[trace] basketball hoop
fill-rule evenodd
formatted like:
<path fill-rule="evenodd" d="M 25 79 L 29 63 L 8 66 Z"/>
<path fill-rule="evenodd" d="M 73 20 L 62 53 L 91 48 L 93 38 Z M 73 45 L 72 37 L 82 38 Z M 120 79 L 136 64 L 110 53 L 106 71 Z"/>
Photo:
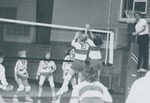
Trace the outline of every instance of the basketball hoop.
<path fill-rule="evenodd" d="M 127 23 L 135 23 L 134 11 L 130 10 L 125 10 L 125 14 L 127 18 Z"/>

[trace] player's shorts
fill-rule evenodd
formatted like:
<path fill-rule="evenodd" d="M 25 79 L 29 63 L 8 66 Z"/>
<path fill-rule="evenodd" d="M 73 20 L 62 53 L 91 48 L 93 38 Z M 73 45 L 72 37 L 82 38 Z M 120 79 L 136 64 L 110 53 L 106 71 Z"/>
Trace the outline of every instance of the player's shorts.
<path fill-rule="evenodd" d="M 82 72 L 85 68 L 85 61 L 79 60 L 77 59 L 76 58 L 71 66 L 71 70 L 72 69 L 77 72 Z"/>
<path fill-rule="evenodd" d="M 104 102 L 101 98 L 95 97 L 85 97 L 79 102 L 82 103 L 104 103 Z"/>
<path fill-rule="evenodd" d="M 27 79 L 29 77 L 27 76 L 25 77 L 17 74 L 18 79 L 21 79 L 23 81 Z"/>
<path fill-rule="evenodd" d="M 97 70 L 102 70 L 102 60 L 100 59 L 91 59 L 90 62 L 90 67 L 92 67 Z"/>
<path fill-rule="evenodd" d="M 41 72 L 40 75 L 42 75 L 48 78 L 48 77 L 52 76 L 52 73 L 48 72 Z"/>

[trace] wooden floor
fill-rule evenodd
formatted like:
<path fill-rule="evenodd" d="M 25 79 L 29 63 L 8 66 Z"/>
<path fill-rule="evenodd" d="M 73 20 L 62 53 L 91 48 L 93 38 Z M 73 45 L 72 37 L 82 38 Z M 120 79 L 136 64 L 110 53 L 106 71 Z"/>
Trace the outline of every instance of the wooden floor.
<path fill-rule="evenodd" d="M 45 85 L 44 83 L 43 89 L 43 93 L 41 98 L 37 98 L 38 90 L 38 82 L 36 81 L 29 81 L 30 84 L 32 89 L 30 95 L 33 100 L 33 103 L 51 103 L 52 100 L 51 89 L 46 81 Z M 3 97 L 6 103 L 13 103 L 12 100 L 13 97 L 17 88 L 18 87 L 13 78 L 9 78 L 8 81 L 11 85 L 15 85 L 13 86 L 15 87 L 13 91 L 8 92 L 1 90 L 0 89 L 0 93 Z M 124 103 L 124 94 L 119 94 L 111 92 L 111 94 L 113 98 L 113 103 Z M 65 94 L 64 95 L 61 100 L 61 103 L 69 103 L 71 93 L 71 89 Z M 25 101 L 24 96 L 25 94 L 24 93 L 20 93 L 19 98 L 19 103 L 29 103 Z M 61 85 L 56 85 L 56 91 L 58 91 L 58 90 L 60 86 Z"/>

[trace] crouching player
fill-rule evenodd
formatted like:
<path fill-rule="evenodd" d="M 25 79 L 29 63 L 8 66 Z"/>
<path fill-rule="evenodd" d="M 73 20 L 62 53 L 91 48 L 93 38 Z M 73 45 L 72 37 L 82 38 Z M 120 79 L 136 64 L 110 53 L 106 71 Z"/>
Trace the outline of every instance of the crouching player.
<path fill-rule="evenodd" d="M 16 64 L 14 70 L 15 80 L 17 83 L 19 87 L 16 92 L 16 94 L 13 99 L 13 101 L 18 102 L 18 97 L 19 93 L 25 90 L 26 94 L 25 100 L 32 102 L 33 101 L 29 96 L 29 94 L 31 90 L 31 88 L 29 84 L 27 78 L 28 80 L 27 65 L 27 60 L 23 59 L 26 58 L 26 52 L 27 51 L 23 50 L 19 52 L 18 55 L 18 56 L 22 58 L 20 59 L 16 62 Z"/>
<path fill-rule="evenodd" d="M 2 63 L 4 59 L 4 52 L 2 51 L 0 51 L 0 82 L 1 80 L 0 88 L 6 91 L 9 91 L 13 89 L 13 86 L 9 84 L 8 83 L 6 79 L 5 70 L 4 65 L 3 67 Z M 5 103 L 2 97 L 1 96 L 0 94 L 0 103 Z"/>
<path fill-rule="evenodd" d="M 51 87 L 52 95 L 53 99 L 55 96 L 55 86 L 53 76 L 53 72 L 56 71 L 56 65 L 54 61 L 46 60 L 41 60 L 39 64 L 39 65 L 37 73 L 36 79 L 39 79 L 39 90 L 38 97 L 41 97 L 42 91 L 42 87 L 46 78 L 48 78 L 49 83 Z M 46 59 L 50 59 L 51 58 L 51 54 L 50 51 L 46 51 L 48 52 L 45 52 L 45 57 Z"/>
<path fill-rule="evenodd" d="M 98 73 L 96 69 L 92 68 L 90 68 L 85 74 L 85 81 L 82 82 L 78 84 L 73 88 L 72 95 L 70 102 L 71 103 L 112 103 L 112 101 L 113 101 L 111 96 L 109 92 L 108 91 L 108 90 L 102 83 L 98 82 Z"/>

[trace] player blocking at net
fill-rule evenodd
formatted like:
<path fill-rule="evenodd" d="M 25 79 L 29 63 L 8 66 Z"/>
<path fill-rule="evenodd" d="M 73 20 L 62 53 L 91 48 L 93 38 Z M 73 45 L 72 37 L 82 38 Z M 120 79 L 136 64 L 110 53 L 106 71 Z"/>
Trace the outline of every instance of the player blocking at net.
<path fill-rule="evenodd" d="M 101 44 L 102 46 L 103 42 L 99 34 L 93 34 L 91 30 L 90 29 L 90 25 L 88 24 L 86 24 L 86 33 L 90 35 L 87 36 L 89 36 L 87 40 L 87 41 L 90 46 L 89 52 L 89 56 L 88 56 L 90 59 L 90 67 L 96 69 L 98 72 L 98 81 L 99 81 L 102 70 L 102 57 L 100 49 L 101 49 Z"/>
<path fill-rule="evenodd" d="M 65 76 L 64 81 L 61 88 L 60 89 L 56 94 L 56 97 L 58 97 L 62 95 L 64 95 L 62 94 L 68 91 L 68 86 L 69 82 L 74 74 L 77 72 L 78 72 L 78 78 L 79 78 L 78 82 L 82 81 L 81 80 L 82 74 L 82 72 L 85 68 L 85 61 L 87 58 L 89 48 L 89 44 L 85 41 L 87 41 L 87 36 L 88 38 L 87 34 L 83 33 L 82 33 L 78 31 L 75 36 L 71 43 L 71 44 L 76 50 L 75 55 L 75 59 L 69 70 L 67 75 Z"/>
<path fill-rule="evenodd" d="M 4 59 L 4 52 L 0 50 L 0 82 L 1 80 L 0 88 L 6 91 L 8 91 L 13 90 L 13 86 L 8 83 L 6 79 L 5 70 L 5 68 L 2 64 L 2 63 Z M 5 103 L 2 97 L 1 96 L 0 94 L 0 103 Z"/>

